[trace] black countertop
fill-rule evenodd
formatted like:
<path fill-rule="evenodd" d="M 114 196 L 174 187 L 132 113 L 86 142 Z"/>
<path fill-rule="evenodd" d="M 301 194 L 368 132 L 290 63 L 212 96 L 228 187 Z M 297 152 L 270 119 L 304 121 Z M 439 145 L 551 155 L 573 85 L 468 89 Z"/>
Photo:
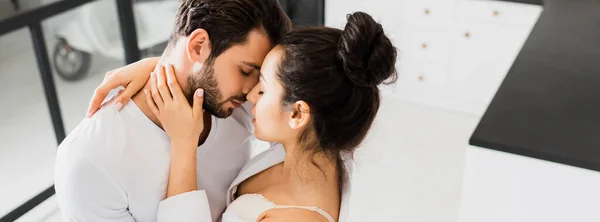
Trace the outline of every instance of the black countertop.
<path fill-rule="evenodd" d="M 600 0 L 544 0 L 544 9 L 530 35 L 476 129 L 471 137 L 470 144 L 478 146 L 600 171 Z"/>
<path fill-rule="evenodd" d="M 534 4 L 539 5 L 543 5 L 543 2 L 546 0 L 500 0 L 503 1 L 514 2 L 519 3 Z"/>

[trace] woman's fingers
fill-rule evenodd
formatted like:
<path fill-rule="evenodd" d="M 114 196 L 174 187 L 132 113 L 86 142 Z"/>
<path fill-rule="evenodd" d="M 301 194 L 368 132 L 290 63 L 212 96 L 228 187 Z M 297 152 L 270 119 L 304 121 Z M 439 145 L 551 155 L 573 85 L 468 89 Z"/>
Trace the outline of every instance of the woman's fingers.
<path fill-rule="evenodd" d="M 154 71 L 151 75 L 150 82 L 151 80 L 150 86 L 151 84 L 151 91 L 150 93 L 153 99 L 159 110 L 163 107 L 164 107 L 164 104 L 159 91 L 157 87 L 157 75 Z"/>
<path fill-rule="evenodd" d="M 120 77 L 114 74 L 114 71 L 110 71 L 106 73 L 104 81 L 95 89 L 92 98 L 88 107 L 88 112 L 87 116 L 90 117 L 101 107 L 102 103 L 111 90 L 120 86 L 124 84 Z"/>
<path fill-rule="evenodd" d="M 139 90 L 143 88 L 147 81 L 147 79 L 142 80 L 134 80 L 130 82 L 124 86 L 125 88 L 117 97 L 115 102 L 118 104 L 120 103 L 122 105 L 117 105 L 121 108 L 128 103 L 135 94 L 139 92 Z M 146 72 L 144 75 L 148 75 Z"/>
<path fill-rule="evenodd" d="M 162 100 L 165 104 L 170 103 L 173 101 L 172 96 L 169 88 L 167 85 L 165 70 L 168 69 L 164 66 L 160 66 L 158 70 L 159 71 L 154 73 L 156 73 L 157 87 L 162 99 Z"/>
<path fill-rule="evenodd" d="M 202 89 L 197 89 L 195 93 L 193 105 L 193 114 L 195 118 L 199 120 L 203 120 L 203 116 L 204 112 L 203 108 L 204 90 Z"/>
<path fill-rule="evenodd" d="M 180 87 L 177 81 L 177 79 L 175 75 L 174 67 L 171 65 L 167 65 L 166 69 L 166 73 L 167 83 L 170 90 L 172 97 L 173 95 L 173 100 L 181 102 L 187 102 L 187 100 Z"/>
<path fill-rule="evenodd" d="M 159 117 L 160 115 L 159 110 L 154 101 L 151 95 L 146 88 L 145 90 L 144 88 L 144 92 L 147 103 L 150 109 L 156 117 Z"/>

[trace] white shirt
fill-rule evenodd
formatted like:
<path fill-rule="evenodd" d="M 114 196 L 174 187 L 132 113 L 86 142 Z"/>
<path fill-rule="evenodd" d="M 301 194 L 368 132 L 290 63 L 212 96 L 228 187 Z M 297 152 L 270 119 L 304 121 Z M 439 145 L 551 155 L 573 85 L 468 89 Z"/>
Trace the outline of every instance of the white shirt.
<path fill-rule="evenodd" d="M 207 199 L 203 190 L 198 190 L 177 195 L 165 200 L 160 203 L 158 222 L 169 222 L 173 221 L 182 222 L 205 222 L 212 221 Z M 226 201 L 228 206 L 236 201 L 235 196 L 239 184 L 251 177 L 271 167 L 284 161 L 285 157 L 285 151 L 281 144 L 273 143 L 271 147 L 266 151 L 252 158 L 242 169 L 237 177 L 230 186 L 227 192 L 227 197 Z M 353 170 L 353 159 L 351 155 L 343 155 L 342 159 L 346 168 L 344 185 L 342 193 L 339 221 L 344 222 L 348 221 L 349 211 L 349 203 L 351 191 L 351 174 Z M 236 206 L 235 208 L 227 209 L 222 215 L 221 222 L 248 222 L 240 217 L 242 206 Z"/>
<path fill-rule="evenodd" d="M 80 124 L 61 144 L 58 149 L 56 165 L 55 186 L 58 203 L 63 215 L 67 221 L 156 221 L 159 202 L 165 198 L 170 160 L 170 142 L 165 132 L 154 124 L 131 100 L 119 113 L 110 101 L 92 117 L 84 119 Z M 252 146 L 252 130 L 251 118 L 245 108 L 237 109 L 228 119 L 218 119 L 213 117 L 211 130 L 205 143 L 198 148 L 198 166 L 197 175 L 198 189 L 204 191 L 204 196 L 210 204 L 210 213 L 212 218 L 219 218 L 226 206 L 227 189 L 250 157 L 250 150 Z"/>

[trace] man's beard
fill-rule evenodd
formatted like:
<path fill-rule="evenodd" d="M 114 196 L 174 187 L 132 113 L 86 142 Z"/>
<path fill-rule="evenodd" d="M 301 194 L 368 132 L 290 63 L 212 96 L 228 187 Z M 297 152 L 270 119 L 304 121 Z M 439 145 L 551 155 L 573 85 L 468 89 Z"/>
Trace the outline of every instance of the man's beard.
<path fill-rule="evenodd" d="M 189 103 L 193 107 L 193 99 L 195 92 L 198 88 L 202 88 L 204 91 L 204 98 L 203 109 L 210 114 L 219 118 L 226 118 L 230 116 L 234 109 L 229 107 L 226 111 L 222 108 L 224 104 L 234 99 L 245 101 L 245 96 L 238 96 L 230 98 L 224 101 L 223 100 L 222 92 L 219 90 L 218 83 L 214 75 L 214 59 L 209 59 L 201 69 L 195 73 L 192 73 L 188 76 L 186 89 L 184 92 Z"/>

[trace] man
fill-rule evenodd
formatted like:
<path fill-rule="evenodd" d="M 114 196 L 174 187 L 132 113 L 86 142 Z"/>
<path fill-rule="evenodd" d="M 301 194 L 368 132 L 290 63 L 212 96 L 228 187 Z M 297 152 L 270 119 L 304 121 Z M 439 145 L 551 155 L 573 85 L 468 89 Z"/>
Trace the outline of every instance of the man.
<path fill-rule="evenodd" d="M 252 130 L 251 117 L 245 108 L 239 109 L 245 101 L 246 95 L 258 81 L 260 67 L 266 54 L 291 27 L 291 23 L 276 0 L 184 0 L 177 14 L 174 33 L 167 48 L 160 59 L 159 64 L 173 64 L 178 81 L 191 104 L 196 89 L 201 88 L 205 90 L 204 108 L 210 115 L 204 118 L 206 124 L 199 140 L 197 177 L 199 190 L 204 190 L 209 200 L 212 218 L 218 219 L 225 208 L 227 188 L 250 156 Z M 170 160 L 170 142 L 160 123 L 148 107 L 143 93 L 138 92 L 126 106 L 113 100 L 99 110 L 93 117 L 84 119 L 80 124 L 59 146 L 57 158 L 55 185 L 59 207 L 67 221 L 155 221 L 159 202 L 165 198 Z"/>

